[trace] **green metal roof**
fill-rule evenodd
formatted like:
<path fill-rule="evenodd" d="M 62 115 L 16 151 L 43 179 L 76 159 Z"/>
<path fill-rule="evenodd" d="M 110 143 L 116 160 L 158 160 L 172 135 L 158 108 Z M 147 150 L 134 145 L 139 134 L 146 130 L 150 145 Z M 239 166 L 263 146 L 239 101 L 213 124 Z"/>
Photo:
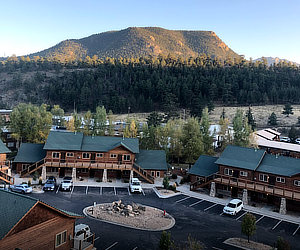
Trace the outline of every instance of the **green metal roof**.
<path fill-rule="evenodd" d="M 133 153 L 139 153 L 139 142 L 137 138 L 124 138 L 120 137 L 102 136 L 85 136 L 84 135 L 82 144 L 81 151 L 88 151 L 103 152 L 107 152 L 117 147 L 122 146 L 123 146 Z"/>
<path fill-rule="evenodd" d="M 140 153 L 136 155 L 136 163 L 146 170 L 162 170 L 166 171 L 167 169 L 166 154 L 164 150 L 140 150 Z"/>
<path fill-rule="evenodd" d="M 14 160 L 15 163 L 20 162 L 29 163 L 33 163 L 42 160 L 46 155 L 46 151 L 43 149 L 44 145 L 45 144 L 38 144 L 26 143 L 22 143 Z"/>
<path fill-rule="evenodd" d="M 260 165 L 256 171 L 267 173 L 284 176 L 288 176 L 290 177 L 292 176 L 300 173 L 300 159 L 290 157 L 282 156 L 278 156 L 267 154 L 266 153 L 263 160 Z"/>
<path fill-rule="evenodd" d="M 188 172 L 190 174 L 196 175 L 198 176 L 207 177 L 213 174 L 218 172 L 218 165 L 215 163 L 218 158 L 218 157 L 207 156 L 205 155 L 201 155 L 195 163 Z"/>
<path fill-rule="evenodd" d="M 2 141 L 0 138 L 0 154 L 9 153 L 11 152 Z"/>
<path fill-rule="evenodd" d="M 49 205 L 34 198 L 20 194 L 4 190 L 0 190 L 0 240 L 5 237 L 10 230 L 14 227 L 33 206 L 38 202 L 42 204 L 42 205 L 46 205 L 53 209 L 58 211 L 66 216 L 77 218 L 75 217 L 83 217 L 80 215 L 67 211 L 55 208 Z"/>
<path fill-rule="evenodd" d="M 240 147 L 238 146 L 228 145 L 223 152 L 219 158 L 215 163 L 221 165 L 236 167 L 244 169 L 253 170 L 255 170 L 258 166 L 262 159 L 265 153 L 265 150 L 250 148 Z"/>
<path fill-rule="evenodd" d="M 76 132 L 56 131 L 50 131 L 50 132 L 44 147 L 45 150 L 63 150 L 76 151 L 80 151 L 81 149 L 83 137 L 83 133 L 79 132 L 74 133 Z"/>

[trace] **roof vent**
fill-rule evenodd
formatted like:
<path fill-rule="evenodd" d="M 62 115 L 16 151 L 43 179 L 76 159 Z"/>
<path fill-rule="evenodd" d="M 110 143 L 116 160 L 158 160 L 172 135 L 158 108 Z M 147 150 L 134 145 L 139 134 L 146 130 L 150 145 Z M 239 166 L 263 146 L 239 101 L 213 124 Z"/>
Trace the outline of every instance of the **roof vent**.
<path fill-rule="evenodd" d="M 276 155 L 276 159 L 277 159 L 279 155 L 277 153 Z"/>

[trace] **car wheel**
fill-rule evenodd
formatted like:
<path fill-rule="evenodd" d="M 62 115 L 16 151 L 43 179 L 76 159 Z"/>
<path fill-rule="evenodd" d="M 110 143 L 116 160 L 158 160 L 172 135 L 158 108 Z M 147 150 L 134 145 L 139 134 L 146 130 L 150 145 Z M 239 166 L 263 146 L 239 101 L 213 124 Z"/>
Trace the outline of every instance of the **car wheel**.
<path fill-rule="evenodd" d="M 23 189 L 21 193 L 24 194 L 25 194 L 25 191 Z"/>

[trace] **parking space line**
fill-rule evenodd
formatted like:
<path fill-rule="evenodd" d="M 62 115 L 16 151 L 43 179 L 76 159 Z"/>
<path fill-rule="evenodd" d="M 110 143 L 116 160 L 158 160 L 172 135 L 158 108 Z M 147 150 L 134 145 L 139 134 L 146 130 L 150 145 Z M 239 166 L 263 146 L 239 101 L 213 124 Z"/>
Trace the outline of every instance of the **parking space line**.
<path fill-rule="evenodd" d="M 74 186 L 72 186 L 71 194 L 69 195 L 72 195 L 74 188 Z"/>
<path fill-rule="evenodd" d="M 271 229 L 273 230 L 283 221 L 281 220 Z"/>
<path fill-rule="evenodd" d="M 236 220 L 238 220 L 242 217 L 247 213 L 247 211 L 243 213 L 243 214 L 236 218 Z"/>
<path fill-rule="evenodd" d="M 86 189 L 86 195 L 88 192 L 88 187 L 90 186 L 87 186 Z"/>
<path fill-rule="evenodd" d="M 175 202 L 178 203 L 180 202 L 188 199 L 192 197 L 186 197 L 182 199 L 181 199 Z"/>
<path fill-rule="evenodd" d="M 200 203 L 204 201 L 205 200 L 202 200 L 198 201 L 188 206 L 191 207 Z"/>
<path fill-rule="evenodd" d="M 220 216 L 221 216 L 225 213 L 223 211 L 221 214 L 220 212 Z"/>
<path fill-rule="evenodd" d="M 142 188 L 141 191 L 142 189 L 142 194 L 145 196 L 144 190 Z"/>
<path fill-rule="evenodd" d="M 59 185 L 56 191 L 56 195 L 59 191 L 60 187 L 60 185 Z"/>
<path fill-rule="evenodd" d="M 204 211 L 206 211 L 210 209 L 211 208 L 216 207 L 214 206 L 219 205 L 215 203 L 215 204 L 212 205 L 204 209 Z"/>
<path fill-rule="evenodd" d="M 130 195 L 131 195 L 129 188 L 128 186 L 127 188 L 129 196 Z"/>
<path fill-rule="evenodd" d="M 106 250 L 108 250 L 112 248 L 119 243 L 117 242 L 113 243 L 112 245 L 105 249 Z"/>
<path fill-rule="evenodd" d="M 298 225 L 297 229 L 294 231 L 292 235 L 294 236 L 296 234 L 300 227 L 300 225 Z"/>
<path fill-rule="evenodd" d="M 102 195 L 102 187 L 100 187 L 100 195 Z"/>
<path fill-rule="evenodd" d="M 117 195 L 115 186 L 114 189 L 114 194 Z"/>
<path fill-rule="evenodd" d="M 135 250 L 138 248 L 136 247 L 134 248 L 132 249 Z"/>
<path fill-rule="evenodd" d="M 265 217 L 263 214 L 258 220 L 256 220 L 255 224 L 259 222 L 259 221 Z"/>

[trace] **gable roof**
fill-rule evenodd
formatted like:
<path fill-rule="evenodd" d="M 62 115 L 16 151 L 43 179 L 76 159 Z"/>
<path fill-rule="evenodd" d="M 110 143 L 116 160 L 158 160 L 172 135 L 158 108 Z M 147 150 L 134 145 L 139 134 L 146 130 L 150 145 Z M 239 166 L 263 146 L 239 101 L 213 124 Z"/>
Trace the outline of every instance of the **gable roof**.
<path fill-rule="evenodd" d="M 267 130 L 259 130 L 255 132 L 257 133 L 256 134 L 259 136 L 268 140 L 274 140 L 272 139 L 276 138 L 277 135 L 272 133 Z"/>
<path fill-rule="evenodd" d="M 300 173 L 300 159 L 290 157 L 282 156 L 278 156 L 267 154 L 264 157 L 264 158 L 259 166 L 256 170 L 257 171 L 267 173 L 284 176 L 288 176 L 290 177 L 292 176 Z"/>
<path fill-rule="evenodd" d="M 252 170 L 256 170 L 262 160 L 262 159 L 265 154 L 265 150 L 250 148 L 240 147 L 238 146 L 228 145 L 223 152 L 219 158 L 215 163 L 221 165 L 230 166 L 245 169 Z"/>
<path fill-rule="evenodd" d="M 83 133 L 79 132 L 74 133 L 76 132 L 56 131 L 50 131 L 46 142 L 44 148 L 46 150 L 61 150 L 80 151 L 81 149 L 83 137 Z"/>
<path fill-rule="evenodd" d="M 43 149 L 44 145 L 45 144 L 38 144 L 26 143 L 22 143 L 14 160 L 14 162 L 34 163 L 35 162 L 42 160 L 46 155 L 46 151 Z"/>
<path fill-rule="evenodd" d="M 102 136 L 85 136 L 84 135 L 82 144 L 81 151 L 88 151 L 103 152 L 107 152 L 117 147 L 122 146 L 123 146 L 133 153 L 139 153 L 139 143 L 137 138 L 124 138 L 120 137 Z"/>
<path fill-rule="evenodd" d="M 277 141 L 269 140 L 263 138 L 258 136 L 255 137 L 257 145 L 261 147 L 272 148 L 284 150 L 296 152 L 300 152 L 300 146 L 299 144 L 295 144 L 291 143 Z"/>
<path fill-rule="evenodd" d="M 146 170 L 162 170 L 166 171 L 167 169 L 166 154 L 164 150 L 140 150 L 140 152 L 136 157 L 136 163 Z"/>
<path fill-rule="evenodd" d="M 198 176 L 207 177 L 213 174 L 218 172 L 218 165 L 215 163 L 218 158 L 218 157 L 209 156 L 205 155 L 201 155 L 195 163 L 188 172 L 190 174 L 196 175 Z"/>
<path fill-rule="evenodd" d="M 47 204 L 29 196 L 27 196 L 11 192 L 10 191 L 0 190 L 0 218 L 1 222 L 0 231 L 0 240 L 6 236 L 19 222 L 32 208 L 36 206 L 37 203 L 41 204 L 51 209 L 56 211 L 62 215 L 72 218 L 82 218 L 83 216 L 55 208 Z"/>
<path fill-rule="evenodd" d="M 0 154 L 10 153 L 11 152 L 2 141 L 0 138 Z"/>

